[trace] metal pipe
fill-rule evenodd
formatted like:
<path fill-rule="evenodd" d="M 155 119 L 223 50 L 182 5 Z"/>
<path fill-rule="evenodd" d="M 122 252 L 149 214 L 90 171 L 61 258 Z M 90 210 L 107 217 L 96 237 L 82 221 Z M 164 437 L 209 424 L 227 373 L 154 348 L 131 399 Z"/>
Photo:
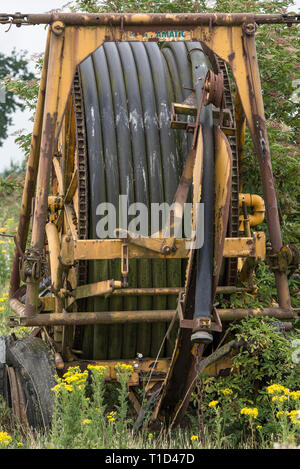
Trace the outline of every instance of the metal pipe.
<path fill-rule="evenodd" d="M 47 237 L 48 242 L 49 254 L 50 266 L 52 285 L 57 292 L 61 288 L 62 276 L 62 265 L 60 261 L 60 241 L 57 227 L 54 223 L 50 222 L 46 224 L 45 229 Z"/>
<path fill-rule="evenodd" d="M 39 255 L 43 252 L 44 244 L 46 217 L 47 219 L 48 195 L 51 170 L 51 166 L 55 145 L 55 139 L 54 139 L 57 121 L 57 111 L 59 90 L 59 86 L 61 79 L 61 67 L 62 61 L 58 59 L 61 57 L 63 48 L 64 40 L 63 36 L 57 36 L 52 32 L 49 47 L 49 58 L 47 78 L 47 87 L 45 93 L 45 98 L 42 130 L 40 148 L 40 157 L 37 177 L 36 196 L 34 215 L 32 227 L 32 235 L 30 251 Z M 37 314 L 39 300 L 38 296 L 39 280 L 33 277 L 27 279 L 26 306 L 26 314 L 28 317 Z"/>
<path fill-rule="evenodd" d="M 44 107 L 48 65 L 49 48 L 50 38 L 50 32 L 48 32 L 43 66 L 41 78 L 33 131 L 32 136 L 30 152 L 27 164 L 27 168 L 22 198 L 21 209 L 19 219 L 18 229 L 16 239 L 16 246 L 12 265 L 9 294 L 11 298 L 19 287 L 20 283 L 19 261 L 20 255 L 18 245 L 23 253 L 25 250 L 29 227 L 32 204 L 32 200 L 34 195 L 38 170 L 41 135 Z"/>
<path fill-rule="evenodd" d="M 258 24 L 271 24 L 298 23 L 300 19 L 299 15 L 263 14 L 239 13 L 211 13 L 167 14 L 162 14 L 158 13 L 150 14 L 143 14 L 133 13 L 123 14 L 101 13 L 44 13 L 40 14 L 0 14 L 0 23 L 5 24 L 11 22 L 18 25 L 27 24 L 49 24 L 55 21 L 62 21 L 65 25 L 95 26 L 99 25 L 118 26 L 125 26 L 129 25 L 140 26 L 152 25 L 161 26 L 184 26 L 215 25 L 219 26 L 228 25 L 240 25 L 249 20 L 254 21 Z"/>
<path fill-rule="evenodd" d="M 184 288 L 176 287 L 165 287 L 160 288 L 126 288 L 115 290 L 110 295 L 119 296 L 128 296 L 135 295 L 139 296 L 144 295 L 177 295 L 185 290 Z M 225 286 L 218 286 L 216 290 L 216 294 L 229 294 L 243 292 L 251 291 L 253 290 L 245 287 Z"/>
<path fill-rule="evenodd" d="M 241 194 L 240 192 L 239 197 L 239 206 L 242 207 L 243 202 L 245 202 L 247 207 L 253 208 L 253 214 L 248 215 L 250 223 L 250 226 L 256 226 L 264 221 L 265 213 L 265 204 L 263 198 L 256 194 Z M 240 216 L 240 221 L 243 221 L 243 216 Z"/>
<path fill-rule="evenodd" d="M 32 326 L 67 325 L 118 324 L 148 322 L 170 322 L 174 317 L 176 310 L 148 310 L 146 311 L 123 311 L 101 312 L 88 312 L 68 313 L 64 311 L 63 313 L 40 314 L 30 317 L 22 317 L 20 325 L 32 327 Z M 297 318 L 298 316 L 294 310 L 284 310 L 280 308 L 266 308 L 264 309 L 218 309 L 217 311 L 221 321 L 231 321 L 244 319 L 249 316 L 254 317 L 272 317 L 280 320 Z M 14 304 L 12 310 L 16 309 Z"/>
<path fill-rule="evenodd" d="M 158 295 L 177 295 L 185 289 L 178 287 L 163 287 L 161 288 L 124 288 L 116 290 L 114 290 L 111 294 L 111 295 L 116 296 L 138 296 L 151 295 L 149 296 Z"/>
<path fill-rule="evenodd" d="M 66 313 L 38 314 L 32 317 L 26 318 L 21 318 L 22 325 L 30 326 L 65 325 L 84 325 L 107 324 L 119 324 L 149 322 L 170 322 L 173 318 L 176 311 L 174 310 L 150 310 L 148 311 L 124 311 L 102 312 Z"/>
<path fill-rule="evenodd" d="M 266 217 L 269 235 L 272 247 L 272 253 L 277 254 L 283 246 L 282 240 L 275 188 L 272 167 L 271 157 L 266 125 L 260 78 L 257 62 L 257 58 L 255 40 L 255 34 L 247 34 L 244 30 L 243 41 L 243 53 L 245 57 L 245 61 L 248 84 L 246 92 L 244 87 L 242 99 L 240 84 L 241 77 L 238 73 L 234 75 L 240 94 L 248 123 L 254 146 L 259 162 L 264 201 L 265 201 Z M 286 272 L 274 271 L 279 306 L 284 309 L 289 310 L 291 306 L 290 296 L 288 282 Z M 249 99 L 250 108 L 246 103 Z M 245 106 L 243 99 L 245 99 Z"/>
<path fill-rule="evenodd" d="M 15 298 L 11 298 L 9 301 L 9 306 L 12 310 L 17 316 L 21 317 L 25 316 L 25 305 Z"/>
<path fill-rule="evenodd" d="M 293 319 L 299 316 L 291 309 L 289 310 L 285 310 L 281 308 L 265 308 L 263 309 L 221 309 L 217 310 L 219 316 L 221 321 L 230 321 L 241 320 L 249 316 L 254 317 L 272 317 L 278 319 Z"/>

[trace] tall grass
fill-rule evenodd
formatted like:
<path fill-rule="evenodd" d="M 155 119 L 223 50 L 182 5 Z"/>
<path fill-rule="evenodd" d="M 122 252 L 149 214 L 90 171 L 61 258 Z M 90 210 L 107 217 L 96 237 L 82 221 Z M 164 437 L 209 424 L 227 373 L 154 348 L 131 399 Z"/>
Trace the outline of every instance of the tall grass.
<path fill-rule="evenodd" d="M 283 385 L 275 383 L 263 389 L 264 404 L 259 407 L 252 406 L 242 407 L 242 403 L 238 401 L 238 411 L 234 408 L 232 398 L 236 399 L 235 392 L 229 388 L 224 388 L 219 400 L 210 401 L 204 410 L 209 419 L 200 433 L 198 422 L 190 414 L 190 423 L 186 428 L 166 429 L 163 425 L 156 427 L 143 426 L 139 432 L 134 432 L 129 404 L 127 384 L 132 370 L 129 365 L 120 365 L 117 369 L 118 382 L 116 403 L 105 399 L 105 367 L 94 366 L 82 373 L 78 367 L 70 368 L 52 390 L 55 394 L 55 408 L 52 427 L 47 433 L 38 433 L 28 429 L 15 426 L 3 425 L 5 420 L 2 415 L 2 426 L 0 421 L 0 448 L 87 449 L 235 449 L 268 449 L 273 448 L 275 444 L 280 447 L 296 447 L 300 442 L 300 412 L 299 408 L 300 390 L 291 391 Z M 243 430 L 239 432 L 240 440 L 236 440 L 235 435 L 227 432 L 230 423 L 234 434 L 234 424 L 239 424 Z M 268 427 L 267 433 L 264 427 Z"/>

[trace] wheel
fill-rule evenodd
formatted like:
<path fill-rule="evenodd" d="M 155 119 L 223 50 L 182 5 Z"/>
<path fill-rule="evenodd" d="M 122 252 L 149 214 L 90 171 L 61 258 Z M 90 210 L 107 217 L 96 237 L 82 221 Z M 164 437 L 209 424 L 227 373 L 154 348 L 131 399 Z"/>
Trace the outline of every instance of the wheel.
<path fill-rule="evenodd" d="M 3 394 L 6 401 L 13 411 L 19 423 L 29 426 L 36 429 L 45 429 L 50 426 L 53 412 L 54 398 L 54 393 L 52 389 L 55 385 L 55 368 L 51 352 L 46 344 L 43 340 L 36 337 L 29 336 L 13 341 L 11 340 L 7 341 L 6 356 L 6 362 L 3 368 Z"/>

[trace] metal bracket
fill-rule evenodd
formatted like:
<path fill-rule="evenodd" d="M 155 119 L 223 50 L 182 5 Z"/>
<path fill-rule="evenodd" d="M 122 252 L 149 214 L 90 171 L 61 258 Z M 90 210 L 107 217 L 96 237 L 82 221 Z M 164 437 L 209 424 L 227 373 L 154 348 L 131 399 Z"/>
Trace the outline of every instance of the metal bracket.
<path fill-rule="evenodd" d="M 65 24 L 61 21 L 54 21 L 51 26 L 51 30 L 56 36 L 60 36 L 64 32 L 65 28 Z"/>
<path fill-rule="evenodd" d="M 278 253 L 271 253 L 268 257 L 271 270 L 276 271 L 282 272 L 286 272 L 289 270 L 294 270 L 298 268 L 300 263 L 300 250 L 296 245 L 292 244 L 283 246 Z"/>
<path fill-rule="evenodd" d="M 255 35 L 255 33 L 257 29 L 257 25 L 255 21 L 249 20 L 247 22 L 246 20 L 242 27 L 243 31 L 246 35 L 251 36 Z"/>
<path fill-rule="evenodd" d="M 182 308 L 184 292 L 181 292 L 178 297 L 177 312 L 179 320 L 179 327 L 194 330 L 192 331 L 199 330 L 204 330 L 220 332 L 222 331 L 222 324 L 219 316 L 214 305 L 212 311 L 212 316 L 214 320 L 213 322 L 210 317 L 199 317 L 192 319 L 185 319 L 183 316 L 183 312 Z"/>
<path fill-rule="evenodd" d="M 122 285 L 127 288 L 128 284 L 129 264 L 128 245 L 127 243 L 123 243 L 121 249 L 121 269 Z"/>
<path fill-rule="evenodd" d="M 24 255 L 20 260 L 20 277 L 23 282 L 31 281 L 35 282 L 41 279 L 45 275 L 47 268 L 47 262 L 44 253 L 32 248 L 28 248 Z"/>

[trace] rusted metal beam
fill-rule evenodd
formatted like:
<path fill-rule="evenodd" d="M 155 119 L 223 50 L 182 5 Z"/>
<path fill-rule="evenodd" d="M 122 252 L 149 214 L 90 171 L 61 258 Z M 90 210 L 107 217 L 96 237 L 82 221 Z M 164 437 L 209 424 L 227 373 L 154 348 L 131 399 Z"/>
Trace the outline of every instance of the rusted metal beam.
<path fill-rule="evenodd" d="M 277 307 L 277 308 L 252 309 L 218 309 L 217 311 L 222 322 L 223 321 L 230 321 L 241 320 L 247 317 L 270 317 L 275 318 L 280 320 L 283 319 L 292 319 L 298 317 L 297 313 L 293 309 L 286 310 Z"/>
<path fill-rule="evenodd" d="M 126 288 L 112 291 L 112 296 L 129 296 L 134 295 L 132 296 L 141 295 L 171 295 L 178 294 L 184 291 L 184 289 L 179 287 L 168 287 L 164 288 Z M 228 286 L 218 286 L 216 290 L 217 294 L 229 294 L 250 291 L 249 288 L 242 287 Z"/>
<path fill-rule="evenodd" d="M 225 26 L 240 25 L 249 19 L 253 20 L 258 24 L 288 24 L 300 22 L 300 15 L 270 14 L 230 13 L 185 13 L 171 14 L 149 13 L 129 13 L 125 14 L 103 13 L 58 13 L 24 14 L 19 13 L 11 14 L 5 14 L 0 14 L 0 23 L 4 24 L 11 23 L 19 26 L 23 24 L 50 24 L 56 21 L 62 21 L 65 25 L 80 26 L 95 26 L 99 25 L 120 26 L 134 25 L 135 26 L 155 25 L 162 26 L 189 26 L 208 25 Z"/>
<path fill-rule="evenodd" d="M 9 291 L 10 299 L 19 287 L 20 283 L 19 261 L 20 257 L 20 251 L 25 251 L 30 221 L 32 206 L 32 200 L 34 196 L 38 169 L 39 157 L 41 138 L 43 118 L 45 95 L 47 80 L 48 62 L 50 38 L 50 33 L 48 33 L 46 45 L 45 55 L 42 72 L 34 125 L 32 136 L 30 152 L 28 160 L 23 193 L 22 198 L 17 235 L 16 236 L 16 246 L 12 266 L 10 282 L 10 293 Z"/>
<path fill-rule="evenodd" d="M 26 326 L 31 327 L 35 326 L 72 325 L 116 324 L 148 322 L 171 322 L 176 313 L 176 310 L 144 310 L 142 311 L 123 311 L 101 312 L 86 312 L 68 313 L 64 311 L 64 313 L 40 314 L 30 317 L 24 317 L 18 318 L 21 326 Z M 280 308 L 267 308 L 263 309 L 218 309 L 217 312 L 222 321 L 229 321 L 240 320 L 249 317 L 272 317 L 281 320 L 297 318 L 298 316 L 294 310 L 284 310 Z"/>
<path fill-rule="evenodd" d="M 179 287 L 165 287 L 161 288 L 123 288 L 110 291 L 104 291 L 100 294 L 99 292 L 93 294 L 96 295 L 119 296 L 141 296 L 172 295 L 178 295 L 185 290 Z M 216 290 L 216 294 L 226 294 L 226 295 L 235 293 L 250 292 L 254 289 L 245 287 L 225 286 L 218 286 Z M 42 306 L 41 308 L 43 312 L 50 311 L 55 312 L 55 299 L 54 295 L 49 297 L 41 297 L 40 299 Z M 25 316 L 25 305 L 18 300 L 14 299 L 10 299 L 10 305 L 11 309 L 19 316 Z M 91 296 L 89 295 L 85 295 L 84 297 Z"/>
<path fill-rule="evenodd" d="M 263 193 L 265 204 L 267 225 L 273 253 L 278 253 L 282 247 L 282 241 L 279 216 L 272 167 L 270 149 L 267 132 L 260 78 L 257 62 L 255 39 L 255 26 L 252 22 L 243 26 L 243 53 L 246 58 L 245 62 L 247 78 L 247 86 L 243 83 L 239 72 L 235 74 L 235 78 L 246 117 L 259 163 Z M 288 283 L 286 272 L 274 272 L 279 304 L 281 308 L 290 309 L 291 305 Z"/>
<path fill-rule="evenodd" d="M 64 42 L 63 37 L 52 34 L 49 47 L 49 58 L 47 78 L 47 86 L 45 92 L 45 98 L 43 114 L 43 124 L 41 137 L 39 165 L 37 177 L 36 198 L 32 228 L 32 233 L 31 246 L 29 250 L 30 254 L 35 258 L 40 256 L 43 252 L 48 203 L 48 194 L 52 161 L 55 147 L 55 132 L 57 121 L 57 104 L 59 93 L 59 86 L 61 79 L 61 58 Z M 37 313 L 39 300 L 38 296 L 39 280 L 32 272 L 27 281 L 26 306 L 26 316 L 32 316 Z"/>
<path fill-rule="evenodd" d="M 121 258 L 121 253 L 122 239 L 109 239 L 87 240 L 69 240 L 69 244 L 73 243 L 74 247 L 74 260 L 87 260 L 108 259 Z M 191 239 L 175 239 L 175 250 L 168 254 L 164 254 L 156 250 L 157 239 L 153 238 L 137 238 L 128 243 L 129 259 L 138 258 L 186 258 L 189 254 L 189 249 L 185 246 Z M 263 232 L 253 233 L 253 237 L 249 238 L 244 237 L 238 238 L 225 238 L 223 254 L 224 257 L 246 257 L 248 256 L 257 258 L 262 261 L 265 257 L 265 236 Z M 64 250 L 62 248 L 62 259 L 64 263 Z M 64 248 L 64 239 L 62 239 L 62 247 Z"/>
<path fill-rule="evenodd" d="M 26 325 L 30 326 L 37 325 L 41 326 L 54 325 L 72 325 L 117 324 L 148 322 L 170 322 L 173 318 L 176 312 L 175 310 L 151 310 L 147 311 L 124 311 L 102 312 L 87 312 L 69 313 L 65 312 L 61 313 L 43 314 L 38 314 L 29 318 L 20 318 L 22 325 Z"/>

